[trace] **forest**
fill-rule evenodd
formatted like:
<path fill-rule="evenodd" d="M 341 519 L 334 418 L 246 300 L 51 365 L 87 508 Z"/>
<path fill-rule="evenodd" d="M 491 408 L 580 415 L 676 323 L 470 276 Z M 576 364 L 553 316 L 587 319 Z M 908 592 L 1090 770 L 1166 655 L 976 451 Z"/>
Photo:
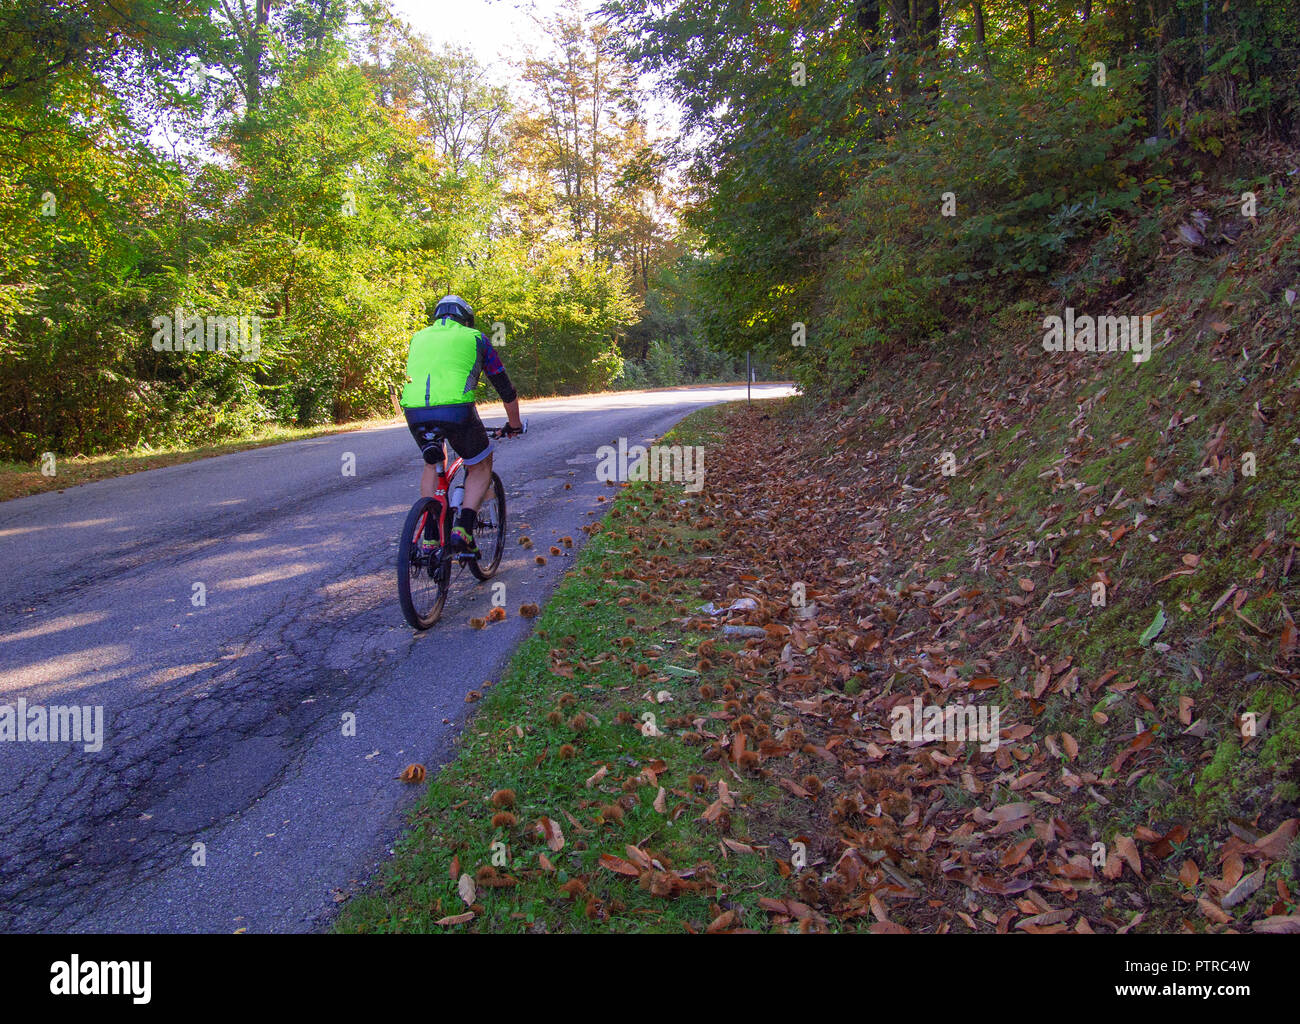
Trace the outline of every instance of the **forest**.
<path fill-rule="evenodd" d="M 660 146 L 648 136 L 643 95 L 615 31 L 571 6 L 539 21 L 538 45 L 510 68 L 508 88 L 465 48 L 419 35 L 382 2 L 343 0 L 186 0 L 174 3 L 4 0 L 0 5 L 0 457 L 29 462 L 47 450 L 66 455 L 208 443 L 249 434 L 268 422 L 311 426 L 390 414 L 408 343 L 440 295 L 455 290 L 473 303 L 525 396 L 743 377 L 744 359 L 702 348 L 687 295 L 696 249 L 674 226 L 680 195 Z"/>
<path fill-rule="evenodd" d="M 539 21 L 538 46 L 519 56 L 504 87 L 467 50 L 416 34 L 383 0 L 3 1 L 0 24 L 0 457 L 21 460 L 236 437 L 265 423 L 341 423 L 389 411 L 407 340 L 440 293 L 457 289 L 479 307 L 525 395 L 742 378 L 746 353 L 815 396 L 852 390 L 887 352 L 968 343 L 1028 285 L 1095 296 L 1129 292 L 1157 251 L 1152 215 L 1209 172 L 1226 181 L 1215 201 L 1223 209 L 1277 198 L 1284 184 L 1259 161 L 1269 145 L 1295 141 L 1300 55 L 1295 5 L 1284 0 L 1141 0 L 1022 3 L 1017 0 L 759 0 L 611 0 L 593 17 L 573 4 Z M 647 88 L 681 113 L 680 131 L 660 138 L 648 131 Z M 1104 236 L 1105 250 L 1072 265 L 1071 245 Z"/>
<path fill-rule="evenodd" d="M 1269 170 L 1268 146 L 1296 142 L 1300 109 L 1300 8 L 1286 0 L 1123 0 L 1113 3 L 1000 0 L 899 0 L 655 3 L 614 0 L 607 6 L 625 33 L 638 68 L 659 75 L 684 110 L 685 127 L 704 147 L 688 164 L 694 202 L 686 212 L 704 250 L 697 307 L 706 338 L 713 344 L 783 356 L 801 385 L 845 390 L 863 382 L 881 351 L 940 348 L 978 339 L 982 324 L 1038 286 L 1095 297 L 1128 293 L 1158 252 L 1160 209 L 1184 199 L 1179 181 L 1198 189 L 1221 184 L 1213 215 L 1236 212 L 1246 192 L 1262 206 L 1284 196 L 1287 183 Z M 1105 236 L 1108 252 L 1083 266 L 1070 263 L 1071 248 Z"/>

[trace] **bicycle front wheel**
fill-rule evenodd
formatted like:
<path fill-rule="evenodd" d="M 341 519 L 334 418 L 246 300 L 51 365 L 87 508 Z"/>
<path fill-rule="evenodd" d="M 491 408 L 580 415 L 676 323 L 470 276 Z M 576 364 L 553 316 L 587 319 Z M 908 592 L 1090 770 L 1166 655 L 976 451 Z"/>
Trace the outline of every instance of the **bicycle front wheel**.
<path fill-rule="evenodd" d="M 479 509 L 475 531 L 475 542 L 480 552 L 479 558 L 469 562 L 470 571 L 481 581 L 486 580 L 495 574 L 504 551 L 506 528 L 506 504 L 503 484 L 498 474 L 493 473 L 490 486 Z"/>
<path fill-rule="evenodd" d="M 429 555 L 421 555 L 419 541 L 424 532 L 427 517 L 439 515 L 440 504 L 431 498 L 421 498 L 411 509 L 405 521 L 399 541 L 397 563 L 397 578 L 399 601 L 403 615 L 409 625 L 418 630 L 428 629 L 440 618 L 449 587 L 451 565 L 440 545 Z"/>

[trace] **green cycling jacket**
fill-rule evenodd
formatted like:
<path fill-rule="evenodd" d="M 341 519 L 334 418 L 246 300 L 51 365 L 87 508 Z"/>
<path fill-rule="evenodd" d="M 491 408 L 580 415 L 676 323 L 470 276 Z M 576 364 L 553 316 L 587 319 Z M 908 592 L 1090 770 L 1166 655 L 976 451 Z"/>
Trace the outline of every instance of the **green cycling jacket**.
<path fill-rule="evenodd" d="M 445 318 L 424 328 L 414 335 L 410 344 L 406 371 L 408 380 L 402 392 L 401 403 L 402 408 L 413 408 L 472 403 L 479 376 L 484 366 L 484 346 L 487 342 L 478 331 Z"/>

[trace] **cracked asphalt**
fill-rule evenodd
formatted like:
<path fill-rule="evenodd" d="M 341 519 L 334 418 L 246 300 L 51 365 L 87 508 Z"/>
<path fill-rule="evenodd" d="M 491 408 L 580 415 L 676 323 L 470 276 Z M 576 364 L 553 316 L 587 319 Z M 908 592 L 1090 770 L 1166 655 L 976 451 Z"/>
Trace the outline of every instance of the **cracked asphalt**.
<path fill-rule="evenodd" d="M 0 932 L 301 932 L 326 927 L 340 899 L 363 884 L 385 857 L 419 788 L 393 778 L 411 761 L 435 769 L 451 759 L 456 735 L 474 709 L 464 696 L 498 674 L 531 625 L 516 614 L 521 602 L 544 602 L 569 564 L 609 489 L 595 479 L 596 449 L 623 436 L 632 444 L 652 441 L 693 408 L 745 396 L 744 385 L 523 402 L 530 433 L 497 446 L 496 468 L 506 484 L 510 536 L 497 578 L 481 585 L 464 572 L 452 588 L 441 623 L 422 635 L 405 626 L 396 600 L 394 567 L 398 529 L 418 491 L 419 453 L 401 423 L 196 461 L 0 504 L 0 705 L 103 707 L 103 749 L 73 743 L 0 741 Z M 508 620 L 475 632 L 467 620 L 490 607 L 490 586 L 505 583 Z M 539 568 L 532 558 L 566 534 L 576 547 Z M 780 385 L 755 385 L 756 398 L 790 394 Z M 343 476 L 344 453 L 355 455 L 356 476 Z M 538 546 L 526 554 L 515 541 L 525 531 Z M 502 422 L 500 407 L 483 408 L 486 422 Z M 195 605 L 196 584 L 203 584 L 207 603 Z"/>

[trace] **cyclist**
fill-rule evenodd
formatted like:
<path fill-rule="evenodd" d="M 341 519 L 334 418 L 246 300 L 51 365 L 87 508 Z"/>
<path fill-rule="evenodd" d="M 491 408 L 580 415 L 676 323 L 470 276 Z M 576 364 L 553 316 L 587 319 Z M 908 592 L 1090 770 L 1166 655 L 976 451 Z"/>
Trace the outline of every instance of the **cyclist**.
<path fill-rule="evenodd" d="M 474 311 L 466 301 L 454 294 L 441 298 L 434 309 L 433 322 L 415 334 L 410 342 L 406 371 L 407 381 L 400 400 L 410 430 L 426 462 L 421 476 L 421 496 L 434 498 L 437 475 L 433 467 L 444 459 L 441 439 L 445 437 L 466 468 L 462 508 L 450 538 L 452 551 L 478 554 L 473 536 L 478 510 L 491 484 L 493 445 L 477 412 L 474 392 L 484 371 L 503 402 L 508 421 L 505 433 L 512 436 L 523 432 L 516 391 L 490 341 L 474 328 Z M 421 542 L 421 553 L 428 555 L 437 545 L 437 524 L 430 515 Z"/>

